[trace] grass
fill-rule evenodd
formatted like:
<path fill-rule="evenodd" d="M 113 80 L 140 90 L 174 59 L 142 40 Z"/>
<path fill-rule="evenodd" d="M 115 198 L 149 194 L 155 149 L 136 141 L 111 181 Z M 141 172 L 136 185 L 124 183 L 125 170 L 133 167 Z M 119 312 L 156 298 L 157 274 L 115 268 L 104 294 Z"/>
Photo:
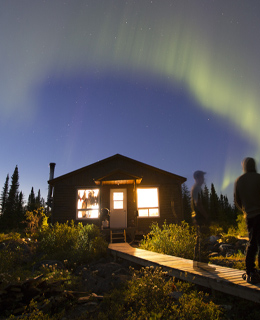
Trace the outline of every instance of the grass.
<path fill-rule="evenodd" d="M 214 264 L 217 264 L 223 266 L 241 270 L 245 270 L 245 255 L 240 251 L 237 253 L 227 257 L 221 256 L 213 257 L 209 258 L 210 262 Z"/>

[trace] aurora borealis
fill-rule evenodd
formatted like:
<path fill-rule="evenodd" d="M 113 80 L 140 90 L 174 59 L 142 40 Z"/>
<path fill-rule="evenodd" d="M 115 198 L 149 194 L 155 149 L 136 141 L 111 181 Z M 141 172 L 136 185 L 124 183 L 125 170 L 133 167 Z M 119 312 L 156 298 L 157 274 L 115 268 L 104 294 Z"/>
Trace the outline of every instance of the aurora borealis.
<path fill-rule="evenodd" d="M 240 161 L 247 156 L 254 156 L 259 164 L 260 156 L 260 136 L 258 132 L 260 90 L 260 40 L 259 1 L 207 0 L 153 0 L 125 1 L 119 0 L 37 1 L 29 0 L 25 1 L 12 0 L 0 2 L 1 75 L 0 96 L 0 129 L 1 143 L 4 153 L 0 160 L 0 188 L 4 183 L 7 172 L 11 175 L 17 163 L 19 169 L 21 188 L 27 197 L 32 185 L 46 196 L 49 162 L 57 162 L 56 175 L 66 173 L 117 153 L 125 155 L 188 178 L 188 185 L 192 184 L 192 171 L 199 169 L 207 171 L 207 184 L 213 182 L 219 191 L 231 194 L 234 180 L 241 172 Z"/>

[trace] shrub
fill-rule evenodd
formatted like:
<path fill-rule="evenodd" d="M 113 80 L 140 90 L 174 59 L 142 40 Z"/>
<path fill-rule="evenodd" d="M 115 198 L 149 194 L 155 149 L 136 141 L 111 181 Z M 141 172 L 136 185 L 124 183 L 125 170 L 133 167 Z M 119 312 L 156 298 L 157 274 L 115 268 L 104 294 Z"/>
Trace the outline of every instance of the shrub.
<path fill-rule="evenodd" d="M 168 276 L 166 272 L 163 272 L 161 268 L 145 267 L 139 271 L 132 269 L 132 279 L 120 290 L 114 290 L 111 295 L 106 296 L 104 300 L 100 306 L 100 310 L 91 319 L 98 319 L 100 320 L 111 319 L 115 320 L 120 319 L 134 320 L 135 319 L 142 320 L 173 319 L 171 320 L 190 319 L 199 319 L 216 320 L 221 319 L 221 312 L 218 306 L 209 300 L 209 297 L 202 292 L 193 291 L 193 285 L 179 281 L 174 284 L 174 279 Z M 182 297 L 178 300 L 173 299 L 171 296 L 172 291 L 178 290 L 180 292 L 182 292 Z"/>
<path fill-rule="evenodd" d="M 21 238 L 21 234 L 16 232 L 12 232 L 8 233 L 0 233 L 0 243 L 5 242 L 3 241 L 14 240 L 19 240 Z"/>
<path fill-rule="evenodd" d="M 19 278 L 26 278 L 28 275 L 28 270 L 25 270 L 30 263 L 32 251 L 27 242 L 23 239 L 21 239 L 20 233 L 9 233 L 7 234 L 0 234 L 0 240 L 1 244 L 0 253 L 0 287 L 2 284 L 5 285 L 11 281 L 15 281 Z"/>
<path fill-rule="evenodd" d="M 107 244 L 102 238 L 98 227 L 94 225 L 89 225 L 83 226 L 81 222 L 76 226 L 73 221 L 69 224 L 68 222 L 63 224 L 56 223 L 54 226 L 49 225 L 41 230 L 39 233 L 39 245 L 38 249 L 40 252 L 45 254 L 45 258 L 60 260 L 62 261 L 67 259 L 70 264 L 77 263 L 86 263 L 93 259 L 98 258 L 106 253 Z"/>
<path fill-rule="evenodd" d="M 32 211 L 27 211 L 25 214 L 25 220 L 24 222 L 26 225 L 25 231 L 31 236 L 36 235 L 42 228 L 46 228 L 48 225 L 47 220 L 49 219 L 48 218 L 45 213 L 43 206 Z"/>
<path fill-rule="evenodd" d="M 126 290 L 127 302 L 127 309 L 129 309 L 128 314 L 149 314 L 152 312 L 161 313 L 165 313 L 167 309 L 169 309 L 171 302 L 169 295 L 171 293 L 173 285 L 173 281 L 166 278 L 167 273 L 163 272 L 161 268 L 146 267 L 141 269 L 140 271 L 134 271 L 131 279 L 128 284 L 128 289 Z"/>
<path fill-rule="evenodd" d="M 146 236 L 144 238 L 141 243 L 141 248 L 144 249 L 157 252 L 176 256 L 188 259 L 193 259 L 194 248 L 195 244 L 196 232 L 194 227 L 192 227 L 187 223 L 183 221 L 180 225 L 174 224 L 168 224 L 164 223 L 161 229 L 157 223 L 152 224 L 150 233 Z"/>
<path fill-rule="evenodd" d="M 179 300 L 179 306 L 175 308 L 176 316 L 174 319 L 197 320 L 203 319 L 206 320 L 217 320 L 222 318 L 222 313 L 218 306 L 211 301 L 207 301 L 209 297 L 202 292 L 194 291 L 188 294 L 184 293 Z"/>
<path fill-rule="evenodd" d="M 237 217 L 236 222 L 237 220 L 237 229 L 238 235 L 244 237 L 242 236 L 247 236 L 248 234 L 246 222 L 245 217 L 244 218 L 243 214 L 239 214 Z"/>

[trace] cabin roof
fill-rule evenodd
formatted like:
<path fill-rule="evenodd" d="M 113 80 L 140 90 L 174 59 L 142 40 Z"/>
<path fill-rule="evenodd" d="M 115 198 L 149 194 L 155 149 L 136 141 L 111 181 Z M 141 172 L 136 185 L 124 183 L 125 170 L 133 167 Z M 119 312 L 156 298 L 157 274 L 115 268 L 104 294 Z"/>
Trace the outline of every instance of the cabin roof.
<path fill-rule="evenodd" d="M 105 163 L 113 161 L 125 161 L 132 162 L 133 165 L 141 166 L 168 176 L 183 183 L 187 180 L 186 178 L 158 168 L 144 163 L 133 159 L 122 155 L 120 154 L 116 154 L 112 156 L 99 161 L 68 173 L 60 176 L 48 181 L 49 184 L 53 185 L 61 180 L 65 179 L 73 175 L 78 174 L 84 171 L 89 170 L 90 170 L 95 167 L 104 165 Z M 133 178 L 137 179 L 141 179 L 142 177 L 132 175 L 132 174 L 122 170 L 118 169 L 119 170 L 113 170 L 109 172 L 107 172 L 107 175 L 100 177 L 93 177 L 94 180 L 101 180 L 105 179 L 110 176 L 112 179 L 112 177 L 115 173 L 118 174 L 118 173 L 130 176 Z"/>

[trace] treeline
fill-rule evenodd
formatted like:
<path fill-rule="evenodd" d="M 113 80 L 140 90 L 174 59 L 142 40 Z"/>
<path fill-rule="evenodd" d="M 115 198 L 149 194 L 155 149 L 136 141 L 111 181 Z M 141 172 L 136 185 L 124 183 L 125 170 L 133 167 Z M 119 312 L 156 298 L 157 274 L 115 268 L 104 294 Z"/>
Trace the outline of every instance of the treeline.
<path fill-rule="evenodd" d="M 45 207 L 45 200 L 41 196 L 40 189 L 36 197 L 33 187 L 26 203 L 24 199 L 24 195 L 22 191 L 19 191 L 19 177 L 18 166 L 16 166 L 12 176 L 9 184 L 9 175 L 8 173 L 1 193 L 0 200 L 0 230 L 3 231 L 15 229 L 22 227 L 22 223 L 25 219 L 25 215 L 26 211 L 32 211 L 40 207 Z"/>
<path fill-rule="evenodd" d="M 201 195 L 202 202 L 205 209 L 208 214 L 210 223 L 213 224 L 219 225 L 224 229 L 234 225 L 236 222 L 238 214 L 240 213 L 234 204 L 230 205 L 228 198 L 222 194 L 218 195 L 216 192 L 214 184 L 212 182 L 210 190 L 208 188 L 206 184 L 202 190 Z M 182 194 L 184 217 L 185 221 L 191 223 L 191 196 L 190 191 L 185 183 L 182 186 Z"/>

